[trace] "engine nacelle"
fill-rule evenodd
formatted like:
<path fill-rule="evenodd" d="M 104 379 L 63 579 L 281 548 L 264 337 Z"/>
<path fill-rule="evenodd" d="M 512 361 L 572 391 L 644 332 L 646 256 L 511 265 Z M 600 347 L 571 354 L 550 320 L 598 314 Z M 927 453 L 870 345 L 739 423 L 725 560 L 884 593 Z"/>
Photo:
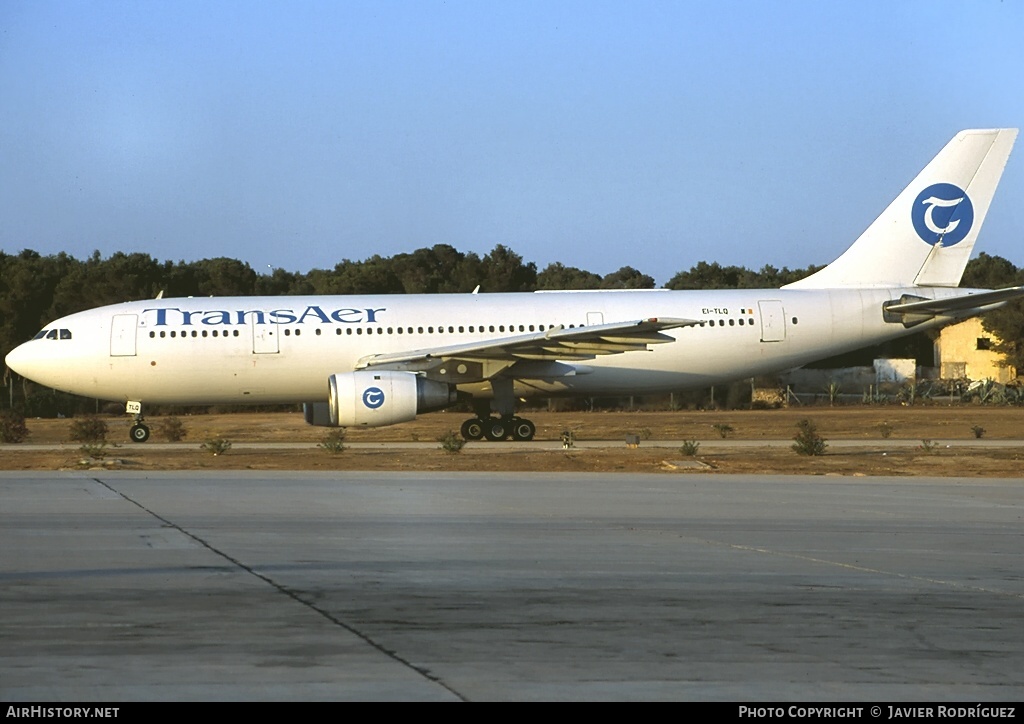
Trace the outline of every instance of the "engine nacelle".
<path fill-rule="evenodd" d="M 358 426 L 367 427 L 384 426 L 414 420 L 417 414 L 445 408 L 457 401 L 457 391 L 453 385 L 426 379 L 414 373 L 401 371 L 372 371 L 368 370 L 333 374 L 328 378 L 329 392 L 328 408 L 331 426 L 350 427 Z M 316 417 L 314 408 L 311 417 Z"/>

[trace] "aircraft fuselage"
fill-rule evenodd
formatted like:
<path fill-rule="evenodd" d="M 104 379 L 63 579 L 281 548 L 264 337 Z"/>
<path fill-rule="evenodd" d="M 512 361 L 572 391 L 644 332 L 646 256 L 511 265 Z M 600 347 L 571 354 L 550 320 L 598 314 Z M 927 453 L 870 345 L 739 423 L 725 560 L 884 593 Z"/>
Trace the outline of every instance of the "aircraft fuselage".
<path fill-rule="evenodd" d="M 64 317 L 59 324 L 70 332 L 69 339 L 36 338 L 25 345 L 33 347 L 33 379 L 52 388 L 103 399 L 186 404 L 307 402 L 327 399 L 327 376 L 355 368 L 361 357 L 498 338 L 563 326 L 567 328 L 651 317 L 678 317 L 700 323 L 667 332 L 675 341 L 651 346 L 648 352 L 612 355 L 559 365 L 536 363 L 534 377 L 522 361 L 514 383 L 516 397 L 592 394 L 646 394 L 700 387 L 797 366 L 831 355 L 879 343 L 951 320 L 937 319 L 912 328 L 884 319 L 882 305 L 906 293 L 923 297 L 921 287 L 902 289 L 565 292 L 526 294 L 477 294 L 422 296 L 322 296 L 145 300 L 104 307 Z M 478 396 L 489 396 L 490 385 L 472 382 L 459 387 Z M 964 289 L 931 289 L 929 299 L 963 295 Z M 23 352 L 15 351 L 10 359 L 15 363 Z"/>

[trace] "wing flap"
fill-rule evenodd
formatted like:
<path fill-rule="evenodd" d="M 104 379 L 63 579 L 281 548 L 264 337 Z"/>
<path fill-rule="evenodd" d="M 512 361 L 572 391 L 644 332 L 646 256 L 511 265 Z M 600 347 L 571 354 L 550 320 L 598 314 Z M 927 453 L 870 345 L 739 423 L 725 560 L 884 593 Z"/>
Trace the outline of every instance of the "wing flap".
<path fill-rule="evenodd" d="M 482 365 L 482 380 L 487 378 L 487 370 L 503 370 L 511 363 L 523 360 L 572 360 L 593 359 L 595 356 L 647 350 L 649 345 L 675 341 L 672 336 L 662 333 L 666 330 L 699 324 L 697 320 L 673 318 L 652 318 L 639 320 L 569 328 L 559 327 L 533 333 L 434 348 L 367 356 L 358 361 L 355 369 L 418 368 L 429 374 L 431 369 L 445 362 L 458 360 L 491 363 Z"/>

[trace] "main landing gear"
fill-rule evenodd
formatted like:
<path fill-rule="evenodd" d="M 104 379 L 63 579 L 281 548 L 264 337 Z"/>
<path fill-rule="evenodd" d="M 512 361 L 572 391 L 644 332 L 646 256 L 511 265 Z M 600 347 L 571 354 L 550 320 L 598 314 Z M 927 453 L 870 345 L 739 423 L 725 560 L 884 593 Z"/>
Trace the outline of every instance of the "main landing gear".
<path fill-rule="evenodd" d="M 493 406 L 498 413 L 497 417 L 491 415 L 492 401 L 484 399 L 474 400 L 475 417 L 465 421 L 461 427 L 461 433 L 464 439 L 471 441 L 485 439 L 489 441 L 501 441 L 510 439 L 516 441 L 531 441 L 534 437 L 537 428 L 531 421 L 515 415 L 515 400 L 512 379 L 498 377 L 490 380 L 494 395 Z"/>
<path fill-rule="evenodd" d="M 471 441 L 486 439 L 490 441 L 500 441 L 510 439 L 516 441 L 531 441 L 536 433 L 536 426 L 530 420 L 516 416 L 500 417 L 487 416 L 468 419 L 462 424 L 461 433 L 464 439 Z"/>
<path fill-rule="evenodd" d="M 134 443 L 144 443 L 149 439 L 151 432 L 149 427 L 144 424 L 141 402 L 129 401 L 126 405 L 126 412 L 134 415 L 134 422 L 129 432 L 130 438 Z"/>

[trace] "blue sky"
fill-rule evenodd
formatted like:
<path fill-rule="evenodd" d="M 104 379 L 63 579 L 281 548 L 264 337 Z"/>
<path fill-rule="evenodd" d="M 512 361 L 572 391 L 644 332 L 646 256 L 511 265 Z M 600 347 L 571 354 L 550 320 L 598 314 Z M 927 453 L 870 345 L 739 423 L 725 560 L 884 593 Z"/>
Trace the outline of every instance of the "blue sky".
<path fill-rule="evenodd" d="M 1024 3 L 1015 0 L 959 2 L 651 2 L 314 1 L 167 2 L 0 0 L 0 250 L 86 255 L 141 251 L 160 259 L 241 258 L 262 273 L 275 266 L 296 272 L 443 243 L 482 254 L 502 243 L 542 267 L 555 261 L 604 274 L 629 264 L 663 282 L 701 260 L 757 267 L 823 264 L 838 256 L 950 138 L 962 128 L 1024 125 Z M 1024 265 L 1024 141 L 1011 158 L 977 248 Z"/>

